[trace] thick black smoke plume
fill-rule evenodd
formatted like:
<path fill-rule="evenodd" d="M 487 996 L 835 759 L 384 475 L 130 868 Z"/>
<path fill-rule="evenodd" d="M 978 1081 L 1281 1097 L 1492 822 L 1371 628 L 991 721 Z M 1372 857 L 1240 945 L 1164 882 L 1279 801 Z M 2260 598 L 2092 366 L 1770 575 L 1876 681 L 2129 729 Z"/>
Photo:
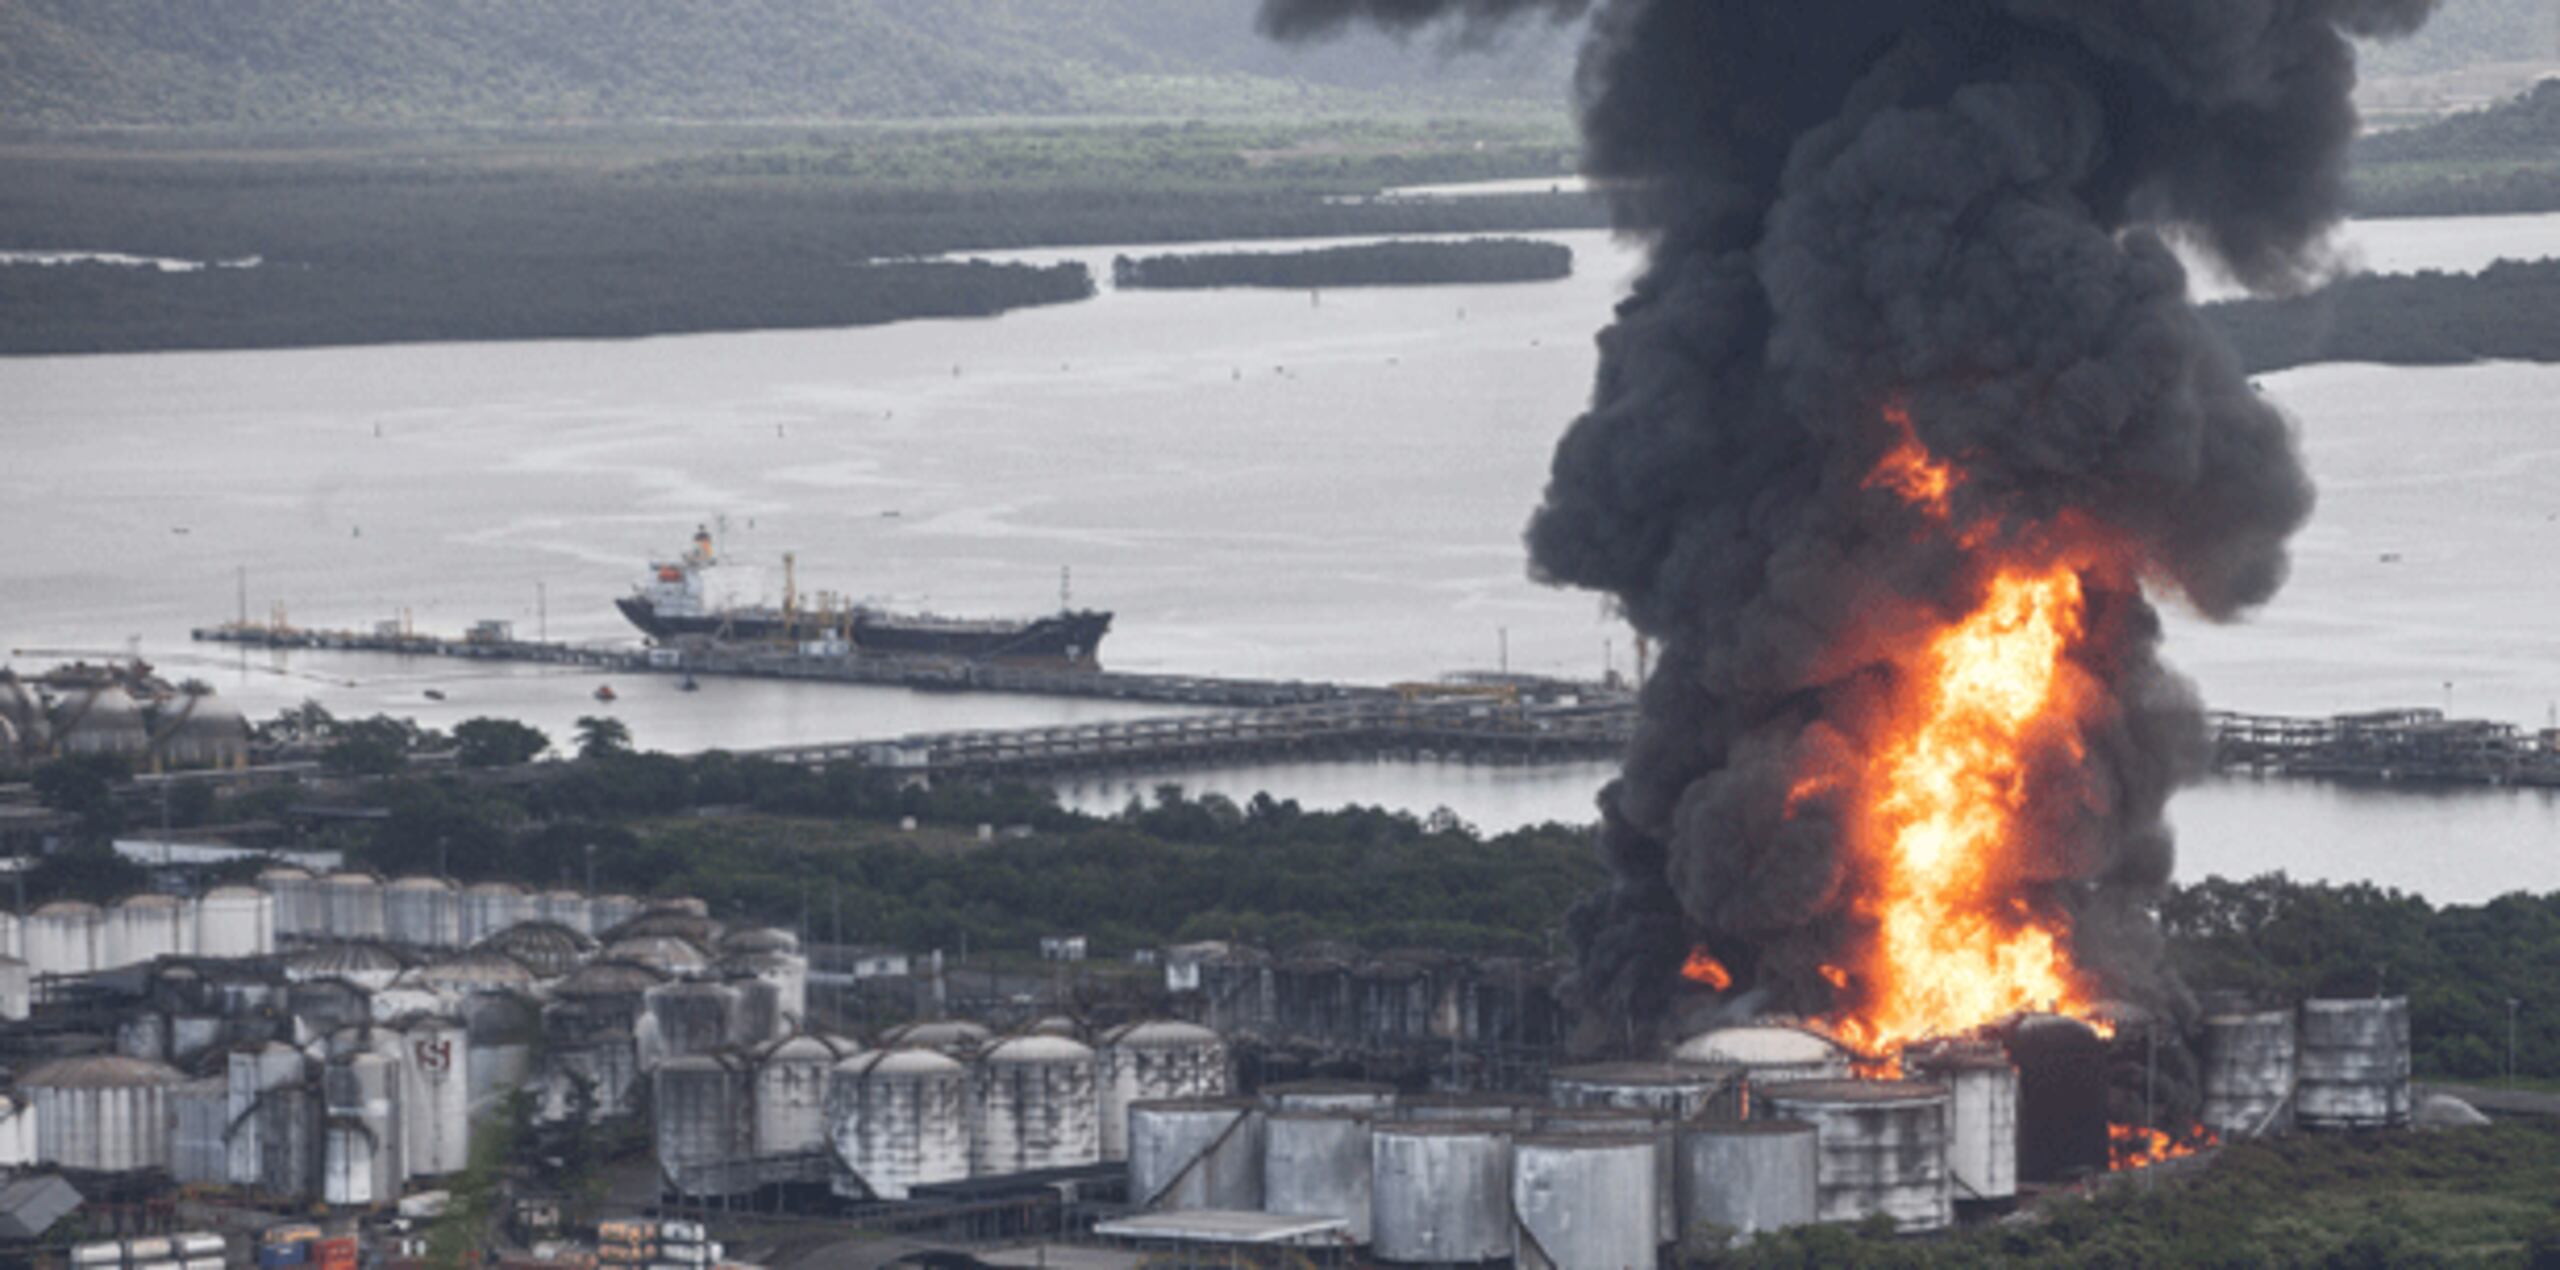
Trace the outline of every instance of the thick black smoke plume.
<path fill-rule="evenodd" d="M 2225 619 L 2266 601 L 2285 579 L 2285 545 L 2314 502 L 2286 420 L 2254 391 L 2198 317 L 2164 233 L 2193 242 L 2258 289 L 2296 289 L 2321 275 L 2354 127 L 2352 36 L 2406 34 L 2436 0 L 1440 0 L 1265 0 L 1265 30 L 1307 37 L 1363 20 L 1406 32 L 1442 18 L 1476 26 L 1524 11 L 1591 19 L 1578 85 L 1588 175 L 1608 183 L 1620 226 L 1648 240 L 1651 264 L 1604 333 L 1592 406 L 1563 437 L 1527 542 L 1541 577 L 1611 593 L 1662 650 L 1623 776 L 1602 795 L 1603 848 L 1616 880 L 1574 914 L 1586 1042 L 1641 1045 L 1679 1020 L 1683 955 L 1703 945 L 1732 968 L 1753 1007 L 1819 1015 L 1835 1004 L 1820 968 L 1860 927 L 1837 807 L 1787 808 L 1792 782 L 1823 752 L 1867 753 L 1860 705 L 1896 674 L 1910 635 L 1971 612 L 1988 580 L 1977 556 L 1912 528 L 1911 509 L 1863 480 L 1894 441 L 1883 407 L 1904 404 L 1927 450 L 1962 467 L 1957 507 L 2010 539 L 2063 519 L 2095 526 L 2122 554 L 2122 569 L 2094 577 L 2085 665 L 2110 695 L 2085 737 L 2081 796 L 2035 812 L 2026 900 L 2069 918 L 2072 955 L 2106 993 L 2179 1014 L 2186 994 L 2163 969 L 2147 905 L 2172 870 L 2165 800 L 2198 767 L 2203 733 L 2192 691 L 2155 659 L 2159 625 L 2143 585 Z"/>

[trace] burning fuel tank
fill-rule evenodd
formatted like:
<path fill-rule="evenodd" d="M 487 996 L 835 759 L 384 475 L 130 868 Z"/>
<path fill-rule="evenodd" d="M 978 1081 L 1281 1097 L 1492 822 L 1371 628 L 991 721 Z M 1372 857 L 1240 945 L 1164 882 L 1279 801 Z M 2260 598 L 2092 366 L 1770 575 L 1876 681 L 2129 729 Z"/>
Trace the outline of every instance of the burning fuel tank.
<path fill-rule="evenodd" d="M 2058 1015 L 2021 1016 L 2002 1029 L 1998 1036 L 2018 1071 L 2018 1180 L 2029 1183 L 2063 1182 L 2108 1170 L 2110 1154 L 2108 1107 L 2110 1045 L 2086 1022 Z"/>

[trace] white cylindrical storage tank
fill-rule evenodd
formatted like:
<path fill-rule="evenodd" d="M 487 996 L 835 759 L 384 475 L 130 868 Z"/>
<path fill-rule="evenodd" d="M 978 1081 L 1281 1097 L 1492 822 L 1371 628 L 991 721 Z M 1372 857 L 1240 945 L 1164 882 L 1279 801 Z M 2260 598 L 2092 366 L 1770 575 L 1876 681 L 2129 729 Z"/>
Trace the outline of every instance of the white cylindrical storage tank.
<path fill-rule="evenodd" d="M 2290 1126 L 2297 1065 L 2296 1018 L 2291 1010 L 2209 1016 L 2202 1021 L 2203 1103 L 2200 1118 L 2204 1126 L 2223 1140 L 2236 1140 L 2284 1130 Z"/>
<path fill-rule="evenodd" d="M 653 1077 L 653 1118 L 658 1159 L 667 1190 L 694 1197 L 724 1195 L 754 1179 L 736 1167 L 751 1158 L 753 1123 L 750 1070 L 732 1055 L 705 1055 L 674 1058 L 660 1066 Z"/>
<path fill-rule="evenodd" d="M 1914 1079 L 1945 1086 L 1950 1092 L 1947 1166 L 1952 1198 L 1957 1203 L 2007 1204 L 2017 1197 L 2017 1173 L 2019 1073 L 2000 1048 L 1950 1045 L 1906 1052 L 1903 1066 Z"/>
<path fill-rule="evenodd" d="M 269 955 L 276 950 L 275 901 L 271 894 L 249 886 L 229 885 L 212 888 L 199 899 L 196 910 L 196 950 L 199 955 L 214 958 L 243 958 Z"/>
<path fill-rule="evenodd" d="M 0 1021 L 21 1022 L 30 1018 L 32 999 L 32 983 L 30 969 L 27 963 L 13 956 L 0 956 Z"/>
<path fill-rule="evenodd" d="M 832 1183 L 837 1194 L 851 1198 L 906 1199 L 914 1185 L 962 1180 L 969 1175 L 968 1071 L 959 1061 L 932 1050 L 906 1049 L 857 1054 L 839 1063 L 830 1078 L 826 1117 L 838 1164 Z"/>
<path fill-rule="evenodd" d="M 320 900 L 317 881 L 309 871 L 295 866 L 276 866 L 264 870 L 257 876 L 257 885 L 270 897 L 273 908 L 273 929 L 278 940 L 299 939 L 325 934 L 328 925 Z"/>
<path fill-rule="evenodd" d="M 1392 1085 L 1369 1082 L 1336 1080 L 1304 1080 L 1264 1086 L 1261 1095 L 1267 1108 L 1274 1111 L 1325 1111 L 1358 1113 L 1381 1119 L 1392 1117 L 1397 1093 Z"/>
<path fill-rule="evenodd" d="M 1535 1133 L 1550 1137 L 1575 1134 L 1642 1138 L 1655 1146 L 1656 1242 L 1667 1246 L 1678 1238 L 1676 1155 L 1673 1133 L 1675 1122 L 1669 1113 L 1642 1108 L 1579 1107 L 1548 1109 L 1534 1118 Z"/>
<path fill-rule="evenodd" d="M 1539 1114 L 1551 1106 L 1546 1100 L 1527 1094 L 1496 1092 L 1462 1092 L 1407 1095 L 1398 1098 L 1396 1114 L 1398 1119 L 1416 1122 L 1448 1122 L 1510 1124 L 1522 1129 L 1531 1128 Z"/>
<path fill-rule="evenodd" d="M 369 991 L 390 987 L 408 968 L 400 956 L 382 944 L 366 942 L 313 942 L 282 957 L 282 972 L 289 981 L 299 983 L 336 979 Z"/>
<path fill-rule="evenodd" d="M 144 893 L 123 898 L 103 916 L 104 946 L 101 956 L 101 969 L 146 963 L 167 956 L 184 956 L 193 952 L 193 916 L 184 900 L 171 895 Z"/>
<path fill-rule="evenodd" d="M 28 1094 L 0 1095 L 0 1169 L 25 1169 L 42 1162 L 40 1137 L 34 1105 Z"/>
<path fill-rule="evenodd" d="M 1264 1120 L 1263 1211 L 1282 1215 L 1344 1218 L 1347 1222 L 1347 1238 L 1357 1247 L 1371 1242 L 1372 1185 L 1372 1116 L 1356 1112 L 1322 1111 L 1272 1111 Z"/>
<path fill-rule="evenodd" d="M 0 910 L 0 956 L 25 960 L 24 925 L 20 916 L 14 911 Z"/>
<path fill-rule="evenodd" d="M 222 1185 L 228 1181 L 227 1114 L 227 1082 L 218 1076 L 172 1086 L 168 1094 L 171 1134 L 169 1167 L 172 1180 L 183 1186 Z"/>
<path fill-rule="evenodd" d="M 544 892 L 534 898 L 535 915 L 544 920 L 556 923 L 582 935 L 593 935 L 591 907 L 586 896 L 574 890 L 562 888 Z"/>
<path fill-rule="evenodd" d="M 1512 1204 L 1518 1265 L 1524 1270 L 1640 1270 L 1660 1261 L 1655 1214 L 1659 1206 L 1656 1146 L 1650 1137 L 1582 1134 L 1540 1135 L 1517 1138 L 1512 1161 Z"/>
<path fill-rule="evenodd" d="M 829 1139 L 826 1109 L 828 1086 L 835 1067 L 845 1056 L 836 1046 L 817 1036 L 796 1035 L 772 1044 L 758 1058 L 755 1075 L 753 1153 L 761 1158 L 827 1151 Z"/>
<path fill-rule="evenodd" d="M 342 940 L 380 940 L 384 935 L 383 887 L 380 880 L 371 874 L 349 871 L 330 874 L 319 882 L 327 937 Z"/>
<path fill-rule="evenodd" d="M 2408 1007 L 2406 997 L 2303 1001 L 2300 1014 L 2297 1119 L 2305 1129 L 2325 1130 L 2401 1126 L 2409 1121 L 2411 1064 Z"/>
<path fill-rule="evenodd" d="M 95 905 L 75 900 L 59 900 L 40 906 L 28 917 L 25 927 L 26 959 L 34 976 L 86 975 L 100 968 L 103 914 Z"/>
<path fill-rule="evenodd" d="M 167 1166 L 169 1145 L 168 1091 L 185 1080 L 181 1073 L 160 1063 L 111 1054 L 60 1060 L 37 1068 L 19 1079 L 20 1090 L 35 1106 L 39 1157 L 61 1168 L 119 1172 Z"/>
<path fill-rule="evenodd" d="M 1261 1208 L 1264 1197 L 1264 1113 L 1258 1101 L 1244 1098 L 1146 1100 L 1130 1105 L 1129 1201 L 1140 1209 L 1253 1211 Z"/>
<path fill-rule="evenodd" d="M 1756 1119 L 1742 1122 L 1701 1121 L 1679 1127 L 1677 1139 L 1680 1228 L 1685 1239 L 1714 1227 L 1746 1239 L 1762 1233 L 1815 1222 L 1819 1217 L 1818 1140 L 1816 1128 L 1811 1122 L 1779 1119 Z"/>
<path fill-rule="evenodd" d="M 415 875 L 397 878 L 382 888 L 384 935 L 393 942 L 421 949 L 448 949 L 461 944 L 460 896 L 453 884 L 441 878 Z"/>
<path fill-rule="evenodd" d="M 1100 1095 L 1101 1160 L 1125 1160 L 1128 1155 L 1128 1108 L 1137 1101 L 1221 1097 L 1229 1092 L 1229 1054 L 1224 1042 L 1214 1031 L 1193 1024 L 1168 1021 L 1149 1021 L 1128 1025 L 1107 1033 L 1097 1054 Z"/>
<path fill-rule="evenodd" d="M 1625 1107 L 1662 1111 L 1681 1121 L 1702 1116 L 1718 1119 L 1741 1119 L 1742 1089 L 1739 1073 L 1730 1067 L 1640 1062 L 1611 1062 L 1553 1069 L 1549 1078 L 1550 1096 L 1559 1107 Z"/>
<path fill-rule="evenodd" d="M 597 950 L 596 943 L 582 933 L 561 924 L 545 920 L 530 920 L 515 924 L 474 944 L 474 950 L 503 953 L 523 963 L 540 980 L 553 980 L 564 978 L 593 957 Z"/>
<path fill-rule="evenodd" d="M 751 978 L 769 987 L 772 994 L 772 1009 L 777 1027 L 797 1026 L 807 1017 L 806 986 L 808 969 L 806 960 L 795 952 L 777 951 L 730 952 L 719 961 L 720 969 L 731 975 Z"/>
<path fill-rule="evenodd" d="M 973 1069 L 970 1096 L 972 1171 L 974 1176 L 997 1176 L 1095 1163 L 1100 1157 L 1099 1102 L 1094 1051 L 1079 1042 L 1047 1035 L 1009 1038 L 987 1049 Z"/>
<path fill-rule="evenodd" d="M 1849 1078 L 1853 1073 L 1850 1051 L 1832 1039 L 1799 1027 L 1774 1024 L 1745 1024 L 1717 1028 L 1688 1038 L 1676 1047 L 1671 1057 L 1674 1064 L 1739 1070 L 1745 1085 L 1741 1115 L 1749 1115 L 1749 1089 L 1770 1084 Z"/>
<path fill-rule="evenodd" d="M 396 1061 L 366 1049 L 343 1055 L 327 1064 L 323 1080 L 326 1119 L 322 1184 L 322 1200 L 333 1205 L 372 1206 L 397 1200 L 405 1181 L 405 1150 L 401 1138 L 400 1075 Z"/>
<path fill-rule="evenodd" d="M 588 897 L 590 934 L 599 937 L 640 915 L 644 910 L 640 902 L 634 897 L 622 893 Z"/>
<path fill-rule="evenodd" d="M 454 1018 L 424 1015 L 404 1019 L 398 1030 L 402 1071 L 403 1142 L 406 1170 L 411 1176 L 442 1176 L 468 1168 L 471 1090 L 469 1072 L 470 1048 L 466 1026 Z"/>
<path fill-rule="evenodd" d="M 460 897 L 459 941 L 465 945 L 473 944 L 530 916 L 528 899 L 522 887 L 506 882 L 481 882 L 466 887 Z"/>
<path fill-rule="evenodd" d="M 1945 1086 L 1918 1082 L 1849 1080 L 1764 1086 L 1754 1108 L 1770 1117 L 1809 1121 L 1817 1127 L 1819 1214 L 1822 1221 L 1855 1222 L 1883 1214 L 1905 1232 L 1943 1229 L 1953 1220 L 1946 1164 L 1949 1092 Z"/>
<path fill-rule="evenodd" d="M 1512 1210 L 1512 1131 L 1491 1125 L 1407 1122 L 1374 1125 L 1372 1177 L 1372 1253 L 1378 1261 L 1407 1264 L 1474 1264 L 1511 1257 L 1514 1251 Z M 1635 1210 L 1634 1228 L 1649 1235 L 1652 1227 L 1649 1207 Z"/>

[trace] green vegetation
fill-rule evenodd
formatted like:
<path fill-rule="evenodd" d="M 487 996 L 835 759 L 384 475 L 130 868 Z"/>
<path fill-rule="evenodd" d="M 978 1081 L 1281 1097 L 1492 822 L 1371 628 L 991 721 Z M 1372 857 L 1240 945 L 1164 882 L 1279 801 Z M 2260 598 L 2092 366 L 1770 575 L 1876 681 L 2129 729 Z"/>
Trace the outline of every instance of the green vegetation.
<path fill-rule="evenodd" d="M 540 730 L 511 719 L 479 717 L 458 723 L 452 730 L 457 762 L 465 768 L 484 768 L 520 765 L 532 761 L 549 747 L 549 738 Z"/>
<path fill-rule="evenodd" d="M 1520 239 L 1479 239 L 1457 242 L 1390 242 L 1277 253 L 1238 252 L 1173 254 L 1133 258 L 1121 255 L 1113 260 L 1113 285 L 1124 288 L 1276 287 L 1293 288 L 1539 281 L 1570 276 L 1573 253 L 1562 245 Z"/>
<path fill-rule="evenodd" d="M 2357 214 L 2367 216 L 2425 216 L 2560 211 L 2560 80 L 2551 80 L 2514 100 L 2416 128 L 2368 136 L 2356 145 L 2350 197 Z"/>
<path fill-rule="evenodd" d="M 1683 1266 L 1721 1270 L 1769 1270 L 1856 1265 L 1894 1268 L 1971 1267 L 2560 1266 L 2560 1123 L 2539 1120 L 2444 1132 L 2305 1135 L 2229 1145 L 2209 1167 L 2173 1179 L 2119 1178 L 2091 1198 L 2054 1197 L 2037 1205 L 2029 1219 L 1975 1226 L 1935 1240 L 1913 1241 L 1868 1227 L 1808 1227 L 1764 1238 L 1732 1252 L 1684 1252 Z"/>
<path fill-rule="evenodd" d="M 2502 261 L 2478 274 L 2355 275 L 2297 299 L 2239 301 L 2208 306 L 2207 317 L 2226 335 L 2247 371 L 2261 373 L 2317 362 L 2356 361 L 2396 364 L 2456 364 L 2489 359 L 2560 361 L 2560 260 Z"/>
<path fill-rule="evenodd" d="M 1433 201 L 1359 199 L 1389 184 L 1561 174 L 1573 147 L 1560 120 L 1339 120 L 1277 123 L 545 130 L 363 140 L 351 147 L 293 138 L 0 145 L 0 246 L 258 264 L 172 272 L 102 264 L 0 267 L 0 354 L 253 347 L 454 339 L 599 338 L 693 331 L 838 326 L 916 318 L 988 316 L 1026 305 L 1073 302 L 1093 291 L 1084 268 L 914 258 L 1027 246 L 1418 232 L 1500 232 L 1602 224 L 1599 204 L 1571 194 Z"/>
<path fill-rule="evenodd" d="M 1442 59 L 1434 48 L 1366 38 L 1304 49 L 1277 48 L 1253 32 L 1254 0 L 739 0 L 716 5 L 630 5 L 618 0 L 379 0 L 317 7 L 285 0 L 22 0 L 0 10 L 0 118 L 21 127 L 246 125 L 311 128 L 505 122 L 888 118 L 1273 110 L 1531 102 L 1544 110 L 1563 100 L 1573 44 L 1571 32 L 1530 26 L 1490 57 Z"/>

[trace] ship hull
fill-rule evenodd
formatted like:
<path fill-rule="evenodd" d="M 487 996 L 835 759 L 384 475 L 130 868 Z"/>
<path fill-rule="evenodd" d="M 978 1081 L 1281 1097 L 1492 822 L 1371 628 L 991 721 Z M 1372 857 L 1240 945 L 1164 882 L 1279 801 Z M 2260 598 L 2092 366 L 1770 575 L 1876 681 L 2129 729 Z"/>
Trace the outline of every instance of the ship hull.
<path fill-rule="evenodd" d="M 904 620 L 893 614 L 856 614 L 851 625 L 851 641 L 857 651 L 876 654 L 1086 667 L 1098 665 L 1098 647 L 1113 617 L 1109 612 L 1075 611 L 1019 622 L 973 624 L 965 628 Z M 725 643 L 773 643 L 793 638 L 792 628 L 779 613 L 768 611 L 734 611 L 719 615 L 673 616 L 659 614 L 647 598 L 632 596 L 616 600 L 618 609 L 637 627 L 660 643 L 695 637 Z M 818 631 L 802 628 L 800 636 L 815 637 Z"/>

